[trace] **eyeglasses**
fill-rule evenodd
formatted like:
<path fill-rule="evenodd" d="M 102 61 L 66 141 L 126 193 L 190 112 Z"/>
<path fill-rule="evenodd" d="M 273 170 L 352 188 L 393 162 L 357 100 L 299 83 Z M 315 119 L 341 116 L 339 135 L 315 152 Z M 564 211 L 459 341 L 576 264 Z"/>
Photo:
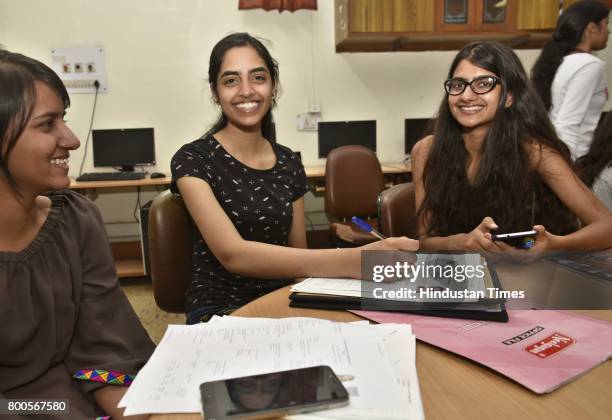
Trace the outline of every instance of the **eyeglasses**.
<path fill-rule="evenodd" d="M 494 76 L 482 76 L 476 78 L 469 82 L 461 78 L 456 78 L 445 80 L 444 85 L 445 89 L 448 94 L 454 96 L 462 94 L 469 84 L 472 91 L 477 94 L 484 94 L 489 92 L 494 89 L 497 84 L 501 82 L 501 78 Z"/>

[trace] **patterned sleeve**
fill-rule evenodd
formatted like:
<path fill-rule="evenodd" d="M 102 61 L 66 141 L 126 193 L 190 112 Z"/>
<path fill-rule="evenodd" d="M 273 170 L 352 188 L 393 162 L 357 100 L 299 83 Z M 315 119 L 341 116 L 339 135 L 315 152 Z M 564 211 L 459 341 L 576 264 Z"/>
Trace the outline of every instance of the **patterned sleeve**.
<path fill-rule="evenodd" d="M 205 150 L 200 150 L 191 143 L 185 145 L 178 150 L 171 160 L 171 171 L 172 175 L 171 190 L 175 195 L 180 195 L 176 183 L 180 178 L 188 176 L 196 177 L 201 179 L 208 183 L 212 181 L 213 177 L 207 168 L 207 161 L 209 158 Z"/>
<path fill-rule="evenodd" d="M 294 176 L 292 188 L 294 193 L 292 201 L 295 201 L 304 196 L 309 190 L 309 186 L 304 167 L 301 161 L 294 152 L 290 152 L 290 158 L 291 162 L 294 167 L 293 176 Z"/>

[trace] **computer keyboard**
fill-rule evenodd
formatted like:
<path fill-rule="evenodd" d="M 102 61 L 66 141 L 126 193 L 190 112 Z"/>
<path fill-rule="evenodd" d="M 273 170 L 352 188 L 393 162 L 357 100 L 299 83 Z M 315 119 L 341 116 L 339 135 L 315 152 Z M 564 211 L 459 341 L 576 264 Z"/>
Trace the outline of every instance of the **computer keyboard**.
<path fill-rule="evenodd" d="M 96 181 L 103 181 L 126 180 L 137 180 L 145 178 L 145 173 L 141 172 L 98 172 L 94 173 L 85 173 L 75 179 L 79 182 Z"/>

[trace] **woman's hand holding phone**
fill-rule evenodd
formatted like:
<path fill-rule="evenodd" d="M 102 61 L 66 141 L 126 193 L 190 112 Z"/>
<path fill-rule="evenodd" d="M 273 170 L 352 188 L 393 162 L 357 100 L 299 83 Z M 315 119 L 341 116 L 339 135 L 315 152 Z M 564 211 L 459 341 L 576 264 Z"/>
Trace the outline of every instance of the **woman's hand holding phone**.
<path fill-rule="evenodd" d="M 511 233 L 495 234 L 492 235 L 492 240 L 496 242 L 503 242 L 515 248 L 522 249 L 527 249 L 531 248 L 535 245 L 536 237 L 538 233 L 536 230 L 529 230 L 531 231 L 515 232 Z"/>
<path fill-rule="evenodd" d="M 550 251 L 556 248 L 554 245 L 556 236 L 547 231 L 545 227 L 541 225 L 537 225 L 533 228 L 537 233 L 537 238 L 533 246 L 528 249 L 515 249 L 516 254 L 520 262 L 528 264 L 540 259 L 546 251 Z"/>
<path fill-rule="evenodd" d="M 491 217 L 485 217 L 479 225 L 472 231 L 465 235 L 463 249 L 467 251 L 474 251 L 487 254 L 494 257 L 507 257 L 514 260 L 526 263 L 532 262 L 540 258 L 542 253 L 553 248 L 555 236 L 550 233 L 541 225 L 534 226 L 532 232 L 523 232 L 504 234 L 497 234 L 493 233 L 499 228 Z"/>
<path fill-rule="evenodd" d="M 461 248 L 466 251 L 472 251 L 482 253 L 494 258 L 506 258 L 523 263 L 530 263 L 542 257 L 544 252 L 556 249 L 556 236 L 547 231 L 545 227 L 541 225 L 534 226 L 532 232 L 522 232 L 502 234 L 497 234 L 493 233 L 499 228 L 491 217 L 485 217 L 479 225 L 472 231 L 463 236 L 463 243 Z M 521 247 L 511 246 L 511 243 Z M 510 244 L 505 241 L 510 240 Z"/>
<path fill-rule="evenodd" d="M 482 221 L 473 231 L 465 235 L 463 246 L 461 248 L 467 251 L 472 251 L 490 253 L 496 253 L 504 251 L 498 244 L 492 240 L 492 231 L 493 231 L 499 228 L 492 218 L 487 216 Z"/>
<path fill-rule="evenodd" d="M 549 233 L 543 225 L 535 225 L 532 229 L 536 232 L 533 241 L 533 245 L 527 248 L 518 248 L 500 241 L 495 241 L 504 252 L 511 259 L 521 263 L 528 264 L 540 259 L 546 251 L 550 251 L 556 249 L 555 244 L 557 236 Z"/>

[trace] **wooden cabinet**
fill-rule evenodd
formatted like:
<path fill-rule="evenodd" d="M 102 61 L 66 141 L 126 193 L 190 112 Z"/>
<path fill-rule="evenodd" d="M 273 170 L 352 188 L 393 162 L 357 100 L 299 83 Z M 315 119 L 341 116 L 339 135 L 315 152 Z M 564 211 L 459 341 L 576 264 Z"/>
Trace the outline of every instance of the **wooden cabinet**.
<path fill-rule="evenodd" d="M 559 0 L 540 0 L 536 1 L 532 0 L 519 0 L 517 26 L 517 30 L 540 30 L 545 29 L 554 30 L 559 13 Z M 567 4 L 567 0 L 563 1 Z"/>
<path fill-rule="evenodd" d="M 412 0 L 335 0 L 335 14 L 336 52 L 365 51 L 390 51 L 399 49 L 403 38 L 398 34 L 413 33 L 431 33 L 434 29 L 434 9 L 432 1 Z"/>
<path fill-rule="evenodd" d="M 382 32 L 427 31 L 433 31 L 433 12 L 434 10 L 432 1 L 411 0 L 350 0 L 335 3 L 341 8 L 350 9 L 349 18 L 349 25 L 352 31 L 357 32 L 375 33 Z"/>
<path fill-rule="evenodd" d="M 449 31 L 453 32 L 488 31 L 487 32 L 512 30 L 516 28 L 516 0 L 510 0 L 435 0 L 435 30 L 438 32 L 445 32 Z"/>
<path fill-rule="evenodd" d="M 549 38 L 555 27 L 561 4 L 565 7 L 577 0 L 494 0 L 335 0 L 336 52 L 412 51 L 427 50 L 451 50 L 458 49 L 469 42 L 477 40 L 493 40 L 508 44 L 514 48 L 540 48 Z"/>

